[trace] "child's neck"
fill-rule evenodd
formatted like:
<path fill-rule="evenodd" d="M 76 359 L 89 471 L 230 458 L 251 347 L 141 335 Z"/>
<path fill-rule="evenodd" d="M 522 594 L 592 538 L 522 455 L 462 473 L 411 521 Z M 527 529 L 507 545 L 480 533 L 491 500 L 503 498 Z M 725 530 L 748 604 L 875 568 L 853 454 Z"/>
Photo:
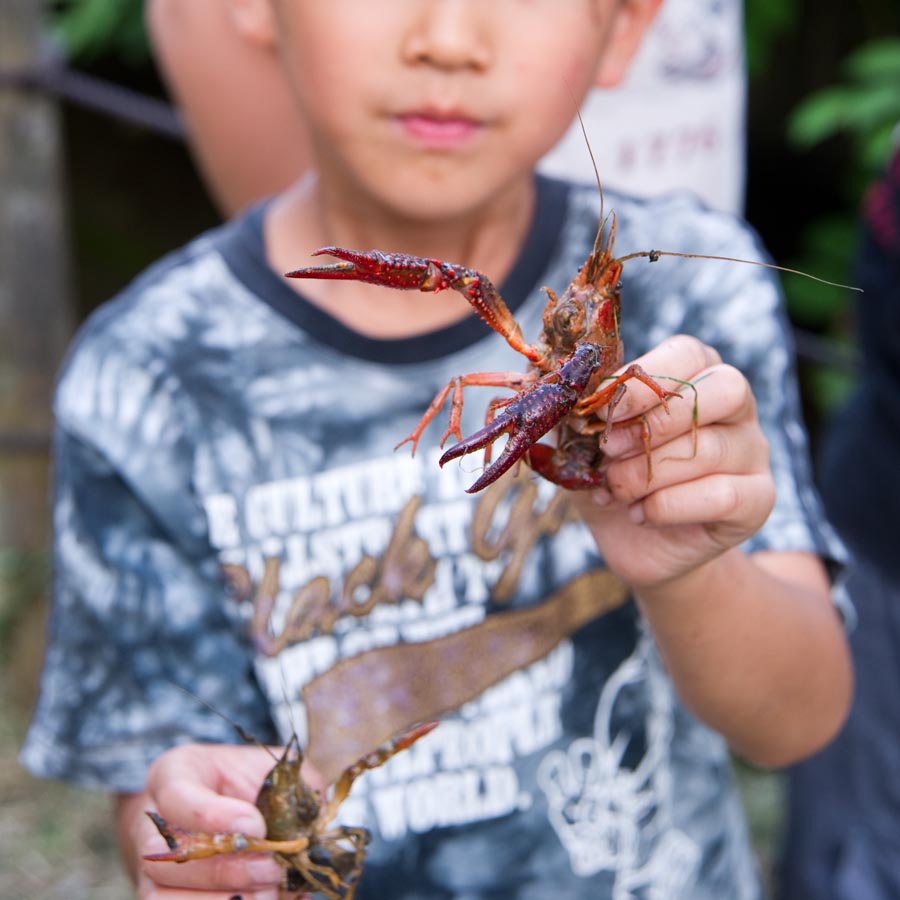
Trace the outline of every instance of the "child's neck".
<path fill-rule="evenodd" d="M 310 251 L 328 244 L 363 250 L 375 249 L 436 258 L 469 266 L 486 274 L 498 285 L 513 266 L 530 227 L 534 205 L 534 188 L 531 179 L 510 191 L 488 210 L 450 221 L 413 221 L 388 214 L 344 214 L 338 204 L 329 203 L 312 174 L 274 201 L 267 214 L 264 233 L 268 261 L 277 273 L 307 265 L 328 263 L 328 257 L 310 258 Z M 427 333 L 456 322 L 473 313 L 463 296 L 450 291 L 437 295 L 377 288 L 351 281 L 307 281 L 290 283 L 307 299 L 355 331 L 376 338 L 398 338 Z"/>

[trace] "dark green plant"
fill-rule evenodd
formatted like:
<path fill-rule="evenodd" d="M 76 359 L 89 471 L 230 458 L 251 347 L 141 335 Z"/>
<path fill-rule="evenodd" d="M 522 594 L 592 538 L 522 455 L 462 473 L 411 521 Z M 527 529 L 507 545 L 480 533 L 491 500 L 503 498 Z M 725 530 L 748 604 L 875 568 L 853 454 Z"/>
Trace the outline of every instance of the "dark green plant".
<path fill-rule="evenodd" d="M 777 46 L 777 39 L 795 30 L 799 20 L 799 0 L 744 0 L 744 32 L 747 67 L 751 78 L 763 74 Z"/>
<path fill-rule="evenodd" d="M 844 82 L 818 91 L 802 102 L 792 114 L 788 124 L 788 139 L 798 148 L 807 149 L 839 134 L 846 134 L 852 142 L 855 164 L 851 176 L 867 182 L 886 164 L 896 140 L 900 118 L 900 36 L 869 41 L 851 53 L 842 67 L 846 78 Z"/>
<path fill-rule="evenodd" d="M 55 0 L 49 4 L 50 24 L 60 43 L 67 58 L 72 61 L 89 62 L 104 56 L 118 57 L 128 64 L 135 65 L 145 62 L 149 57 L 149 47 L 144 27 L 142 0 Z"/>
<path fill-rule="evenodd" d="M 842 283 L 851 278 L 858 237 L 860 201 L 865 188 L 887 163 L 897 139 L 900 120 L 900 37 L 872 40 L 855 49 L 842 64 L 843 81 L 815 92 L 794 110 L 787 123 L 787 140 L 799 150 L 810 150 L 827 141 L 840 137 L 849 142 L 848 161 L 842 183 L 845 205 L 814 220 L 803 233 L 800 253 L 790 265 Z M 847 329 L 856 295 L 827 288 L 799 279 L 785 285 L 791 317 L 797 324 L 815 331 L 844 346 L 852 341 Z M 809 374 L 818 411 L 826 415 L 845 399 L 853 383 L 853 374 L 833 367 L 817 366 Z"/>

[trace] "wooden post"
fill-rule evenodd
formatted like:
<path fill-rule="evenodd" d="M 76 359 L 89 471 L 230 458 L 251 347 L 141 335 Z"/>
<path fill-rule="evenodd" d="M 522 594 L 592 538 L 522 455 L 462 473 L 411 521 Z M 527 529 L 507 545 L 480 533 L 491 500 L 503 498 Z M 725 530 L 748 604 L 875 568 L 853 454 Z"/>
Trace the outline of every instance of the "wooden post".
<path fill-rule="evenodd" d="M 54 376 L 73 326 L 66 234 L 59 111 L 55 102 L 40 91 L 18 87 L 8 81 L 0 84 L 0 621 L 33 620 L 46 592 L 43 578 L 22 577 L 22 563 L 41 564 L 49 539 L 49 440 L 52 419 L 50 406 Z M 0 72 L 9 73 L 39 64 L 42 40 L 41 17 L 44 4 L 29 0 L 3 0 L 0 20 Z M 24 650 L 17 626 L 15 640 L 8 640 L 11 657 Z M 23 591 L 23 583 L 34 587 Z M 27 678 L 31 673 L 16 673 Z"/>

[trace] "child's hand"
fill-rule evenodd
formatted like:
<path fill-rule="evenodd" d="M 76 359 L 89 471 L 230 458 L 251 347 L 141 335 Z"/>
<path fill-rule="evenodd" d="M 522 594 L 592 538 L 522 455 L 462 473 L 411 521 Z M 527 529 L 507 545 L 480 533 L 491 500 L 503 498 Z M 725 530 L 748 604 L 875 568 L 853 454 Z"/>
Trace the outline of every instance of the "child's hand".
<path fill-rule="evenodd" d="M 696 455 L 692 425 L 694 392 L 684 387 L 681 398 L 670 399 L 668 415 L 649 391 L 633 381 L 613 417 L 618 421 L 645 412 L 651 431 L 652 479 L 648 482 L 648 464 L 638 424 L 614 428 L 604 449 L 610 460 L 607 471 L 607 488 L 592 492 L 575 492 L 575 499 L 609 567 L 635 588 L 656 586 L 695 569 L 751 536 L 764 523 L 774 504 L 774 484 L 768 461 L 768 446 L 757 420 L 755 401 L 746 378 L 737 369 L 723 364 L 717 352 L 694 338 L 677 335 L 636 361 L 665 386 L 677 390 L 677 383 L 659 376 L 669 376 L 694 383 L 697 393 L 698 426 Z"/>
<path fill-rule="evenodd" d="M 273 765 L 272 757 L 260 748 L 223 745 L 186 745 L 174 748 L 160 756 L 150 769 L 146 792 L 120 798 L 118 812 L 120 840 L 125 860 L 137 880 L 139 896 L 145 900 L 221 899 L 238 893 L 246 900 L 276 900 L 284 872 L 270 854 L 223 855 L 182 863 L 145 861 L 143 855 L 166 851 L 166 844 L 145 812 L 153 809 L 170 823 L 191 831 L 220 832 L 239 832 L 264 838 L 266 829 L 262 816 L 255 804 L 256 795 L 266 775 Z"/>

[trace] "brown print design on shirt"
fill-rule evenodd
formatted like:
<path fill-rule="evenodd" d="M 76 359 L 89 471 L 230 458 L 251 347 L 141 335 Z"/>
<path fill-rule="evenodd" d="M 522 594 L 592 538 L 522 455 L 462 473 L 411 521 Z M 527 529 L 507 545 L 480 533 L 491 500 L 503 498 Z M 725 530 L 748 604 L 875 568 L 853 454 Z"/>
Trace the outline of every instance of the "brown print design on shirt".
<path fill-rule="evenodd" d="M 583 573 L 531 608 L 489 615 L 483 622 L 433 640 L 376 648 L 342 660 L 304 686 L 302 693 L 308 724 L 307 756 L 330 778 L 359 757 L 411 725 L 455 710 L 510 674 L 544 657 L 560 642 L 593 619 L 621 605 L 627 597 L 627 586 L 606 569 Z M 336 586 L 322 575 L 314 577 L 293 592 L 281 629 L 273 630 L 272 616 L 279 591 L 280 559 L 269 557 L 255 593 L 245 567 L 228 566 L 226 573 L 239 599 L 253 595 L 252 639 L 259 652 L 271 658 L 293 644 L 333 632 L 336 621 L 346 616 L 365 617 L 378 605 L 422 600 L 435 578 L 436 562 L 426 542 L 415 531 L 415 519 L 423 499 L 413 496 L 400 512 L 384 553 L 378 558 L 366 554 Z M 575 516 L 565 491 L 557 491 L 542 509 L 533 479 L 526 472 L 502 478 L 483 493 L 474 510 L 470 528 L 471 548 L 481 560 L 494 560 L 504 554 L 504 566 L 490 593 L 494 605 L 508 602 L 514 594 L 530 551 L 542 536 L 555 534 L 564 522 Z"/>
<path fill-rule="evenodd" d="M 433 641 L 379 648 L 342 661 L 307 684 L 302 693 L 307 713 L 309 733 L 307 756 L 328 779 L 365 752 L 414 723 L 431 719 L 460 707 L 509 674 L 546 656 L 560 641 L 595 618 L 623 604 L 628 595 L 626 584 L 608 570 L 594 570 L 575 578 L 537 606 L 488 616 L 482 623 Z"/>

